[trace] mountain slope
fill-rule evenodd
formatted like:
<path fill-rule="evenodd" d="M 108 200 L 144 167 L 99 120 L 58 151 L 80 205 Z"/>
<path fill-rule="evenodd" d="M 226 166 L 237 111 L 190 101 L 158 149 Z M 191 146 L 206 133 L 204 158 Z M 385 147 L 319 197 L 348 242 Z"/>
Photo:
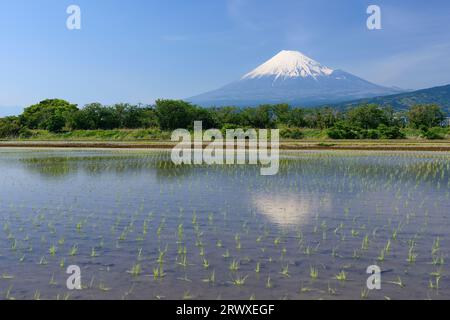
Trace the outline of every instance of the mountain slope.
<path fill-rule="evenodd" d="M 374 84 L 344 71 L 331 69 L 297 51 L 282 51 L 275 56 L 238 80 L 219 89 L 186 99 L 191 102 L 203 106 L 222 106 L 227 105 L 248 106 L 266 103 L 288 103 L 293 105 L 310 106 L 321 105 L 327 103 L 333 103 L 363 98 L 399 93 L 399 90 L 384 87 Z"/>
<path fill-rule="evenodd" d="M 392 95 L 358 100 L 338 104 L 335 106 L 342 108 L 352 107 L 360 104 L 373 103 L 381 105 L 390 105 L 396 110 L 404 110 L 415 104 L 437 104 L 441 106 L 446 113 L 450 115 L 450 85 L 446 85 L 444 86 L 434 87 L 426 89 Z"/>

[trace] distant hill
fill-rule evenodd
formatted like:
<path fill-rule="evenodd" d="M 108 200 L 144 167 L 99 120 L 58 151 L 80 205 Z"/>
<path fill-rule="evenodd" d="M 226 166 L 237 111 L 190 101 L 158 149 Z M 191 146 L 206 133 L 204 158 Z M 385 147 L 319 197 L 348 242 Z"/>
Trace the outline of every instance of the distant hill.
<path fill-rule="evenodd" d="M 415 104 L 439 104 L 447 114 L 450 115 L 450 83 L 449 85 L 441 86 L 409 92 L 391 95 L 372 98 L 353 100 L 353 101 L 336 104 L 335 106 L 343 109 L 361 104 L 373 103 L 386 106 L 386 105 L 390 105 L 396 110 L 404 110 Z"/>

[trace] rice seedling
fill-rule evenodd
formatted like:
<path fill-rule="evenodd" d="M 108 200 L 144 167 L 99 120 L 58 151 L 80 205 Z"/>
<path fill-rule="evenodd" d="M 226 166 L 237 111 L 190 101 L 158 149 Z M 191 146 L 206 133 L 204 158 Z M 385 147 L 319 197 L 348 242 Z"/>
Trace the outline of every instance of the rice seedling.
<path fill-rule="evenodd" d="M 415 262 L 417 258 L 418 254 L 414 252 L 414 246 L 412 246 L 409 248 L 407 261 L 411 264 Z"/>
<path fill-rule="evenodd" d="M 189 290 L 187 291 L 186 291 L 183 293 L 182 300 L 189 300 L 193 299 L 193 297 L 190 292 Z"/>
<path fill-rule="evenodd" d="M 273 285 L 272 284 L 271 277 L 269 276 L 266 281 L 265 287 L 269 289 L 272 288 Z"/>
<path fill-rule="evenodd" d="M 233 260 L 230 265 L 229 268 L 230 271 L 235 272 L 239 270 L 240 266 L 240 265 L 239 261 L 235 260 Z"/>
<path fill-rule="evenodd" d="M 99 285 L 99 290 L 107 292 L 105 291 L 109 291 L 113 289 L 109 287 L 107 287 L 102 281 Z"/>
<path fill-rule="evenodd" d="M 314 267 L 310 267 L 310 277 L 314 280 L 318 278 L 319 274 L 319 272 L 318 268 Z"/>
<path fill-rule="evenodd" d="M 377 259 L 378 261 L 383 262 L 385 259 L 385 249 L 382 249 L 380 252 L 380 253 Z"/>
<path fill-rule="evenodd" d="M 384 249 L 385 254 L 389 254 L 391 250 L 391 243 L 390 238 L 387 242 L 387 243 Z"/>
<path fill-rule="evenodd" d="M 231 283 L 235 285 L 236 286 L 244 286 L 246 281 L 249 275 L 243 276 L 236 275 L 235 277 L 231 276 L 232 280 Z"/>
<path fill-rule="evenodd" d="M 440 255 L 436 255 L 432 257 L 432 262 L 430 262 L 434 265 L 439 265 L 441 266 L 445 264 L 444 256 L 442 254 Z"/>
<path fill-rule="evenodd" d="M 33 296 L 33 300 L 37 301 L 41 300 L 41 294 L 39 290 L 36 290 Z"/>
<path fill-rule="evenodd" d="M 368 250 L 369 246 L 369 238 L 367 234 L 363 239 L 361 247 L 361 249 L 365 251 Z"/>
<path fill-rule="evenodd" d="M 369 297 L 369 292 L 370 292 L 367 288 L 363 288 L 362 290 L 361 288 L 361 299 L 365 300 L 366 299 Z"/>
<path fill-rule="evenodd" d="M 332 288 L 330 284 L 330 282 L 328 282 L 328 284 L 327 291 L 330 296 L 334 296 L 337 295 L 337 290 L 336 288 Z"/>
<path fill-rule="evenodd" d="M 429 282 L 429 287 L 430 289 L 439 290 L 440 286 L 439 288 L 439 284 L 441 277 L 442 276 L 437 276 L 433 278 L 435 279 L 434 280 L 430 279 Z"/>
<path fill-rule="evenodd" d="M 255 270 L 256 273 L 260 273 L 260 262 L 257 262 Z"/>
<path fill-rule="evenodd" d="M 345 270 L 344 272 L 343 270 L 339 272 L 335 277 L 336 280 L 344 282 L 347 281 L 347 276 L 345 272 Z"/>
<path fill-rule="evenodd" d="M 52 286 L 56 286 L 57 284 L 56 280 L 55 282 L 54 274 L 53 273 L 49 282 L 49 285 Z"/>
<path fill-rule="evenodd" d="M 74 244 L 76 245 L 73 245 L 69 253 L 70 256 L 74 256 L 77 255 L 78 251 L 78 244 Z"/>
<path fill-rule="evenodd" d="M 394 284 L 400 286 L 402 288 L 406 287 L 405 286 L 401 278 L 398 276 L 396 281 L 389 281 L 388 283 Z"/>
<path fill-rule="evenodd" d="M 129 273 L 134 277 L 136 277 L 140 275 L 142 271 L 141 266 L 138 262 L 137 264 L 134 264 L 131 268 L 131 269 L 126 272 Z"/>
<path fill-rule="evenodd" d="M 440 249 L 440 238 L 438 237 L 434 240 L 432 248 L 432 253 L 431 251 L 432 256 L 436 254 Z"/>
<path fill-rule="evenodd" d="M 203 279 L 203 282 L 211 283 L 214 284 L 215 282 L 215 271 L 214 269 L 207 279 Z"/>
<path fill-rule="evenodd" d="M 282 272 L 281 270 L 280 274 L 286 277 L 290 277 L 289 270 L 289 265 L 285 265 L 287 266 L 282 267 Z"/>
<path fill-rule="evenodd" d="M 225 253 L 221 256 L 226 259 L 230 257 L 230 253 L 228 249 L 226 249 Z"/>
<path fill-rule="evenodd" d="M 207 269 L 211 266 L 210 265 L 209 261 L 205 258 L 203 258 L 202 261 L 203 268 Z"/>
<path fill-rule="evenodd" d="M 5 300 L 17 300 L 11 295 L 11 291 L 13 287 L 11 286 L 9 286 L 6 291 L 5 294 Z"/>

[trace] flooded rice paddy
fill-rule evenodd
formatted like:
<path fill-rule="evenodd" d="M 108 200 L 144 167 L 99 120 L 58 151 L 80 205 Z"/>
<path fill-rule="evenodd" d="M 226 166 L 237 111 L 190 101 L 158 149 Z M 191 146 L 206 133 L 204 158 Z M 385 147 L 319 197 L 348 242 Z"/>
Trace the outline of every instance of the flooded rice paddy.
<path fill-rule="evenodd" d="M 294 152 L 282 154 L 279 175 L 262 177 L 257 166 L 173 166 L 168 151 L 96 150 L 39 150 L 1 149 L 0 157 L 0 299 L 450 299 L 448 264 L 450 245 L 450 153 L 401 153 L 352 151 Z M 381 290 L 368 290 L 366 268 L 377 264 L 381 269 Z M 67 270 L 71 264 L 81 268 L 81 290 L 67 290 Z"/>

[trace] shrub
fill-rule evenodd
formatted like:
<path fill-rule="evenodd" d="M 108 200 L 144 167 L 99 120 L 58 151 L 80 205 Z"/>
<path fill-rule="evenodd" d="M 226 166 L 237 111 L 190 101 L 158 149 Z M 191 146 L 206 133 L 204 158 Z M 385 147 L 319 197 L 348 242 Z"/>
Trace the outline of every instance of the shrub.
<path fill-rule="evenodd" d="M 391 126 L 389 127 L 383 124 L 378 127 L 379 135 L 380 133 L 380 138 L 385 139 L 398 139 L 405 138 L 405 135 L 403 134 L 398 126 Z"/>
<path fill-rule="evenodd" d="M 363 138 L 368 139 L 379 139 L 380 137 L 380 132 L 378 130 L 374 129 L 368 129 L 370 130 L 365 130 L 361 131 L 361 134 Z"/>
<path fill-rule="evenodd" d="M 304 136 L 303 132 L 298 128 L 284 128 L 280 129 L 280 137 L 284 139 L 302 139 Z"/>
<path fill-rule="evenodd" d="M 443 134 L 442 133 L 442 128 L 436 127 L 432 127 L 434 128 L 426 129 L 427 128 L 422 128 L 422 136 L 427 139 L 432 140 L 444 139 L 445 138 Z"/>
<path fill-rule="evenodd" d="M 18 136 L 21 128 L 19 121 L 17 117 L 5 117 L 7 118 L 0 119 L 0 138 L 7 138 L 14 137 Z"/>
<path fill-rule="evenodd" d="M 336 123 L 336 125 L 332 128 L 327 131 L 328 136 L 333 139 L 357 139 L 361 137 L 361 133 L 362 129 L 351 125 L 345 122 L 341 121 L 341 122 Z"/>

